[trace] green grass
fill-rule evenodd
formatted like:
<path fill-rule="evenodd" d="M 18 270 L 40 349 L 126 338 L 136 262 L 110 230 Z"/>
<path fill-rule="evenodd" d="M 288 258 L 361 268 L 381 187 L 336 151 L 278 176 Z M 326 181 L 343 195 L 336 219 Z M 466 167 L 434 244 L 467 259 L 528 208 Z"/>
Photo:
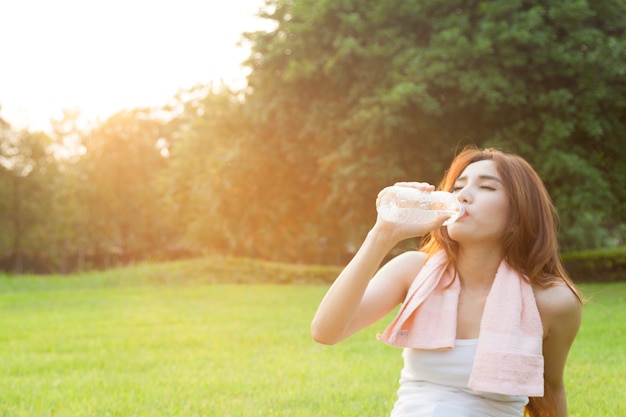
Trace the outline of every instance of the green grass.
<path fill-rule="evenodd" d="M 385 326 L 382 322 L 335 347 L 323 347 L 311 341 L 308 325 L 327 286 L 323 285 L 211 285 L 206 282 L 221 282 L 225 279 L 217 269 L 212 278 L 200 279 L 190 271 L 184 274 L 172 267 L 146 265 L 129 269 L 69 277 L 0 277 L 0 416 L 12 417 L 165 416 L 169 417 L 274 416 L 387 416 L 393 403 L 401 364 L 400 350 L 386 346 L 374 338 Z M 583 285 L 584 292 L 592 298 L 585 309 L 583 326 L 571 353 L 566 375 L 571 417 L 624 416 L 626 412 L 623 397 L 626 387 L 626 284 Z M 228 274 L 241 275 L 230 268 Z"/>
<path fill-rule="evenodd" d="M 583 312 L 583 322 L 578 336 L 572 348 L 568 361 L 568 367 L 566 371 L 566 383 L 568 390 L 568 398 L 572 416 L 581 417 L 609 416 L 622 417 L 626 415 L 626 283 L 612 283 L 610 284 L 587 284 L 581 286 L 585 295 L 589 298 Z"/>

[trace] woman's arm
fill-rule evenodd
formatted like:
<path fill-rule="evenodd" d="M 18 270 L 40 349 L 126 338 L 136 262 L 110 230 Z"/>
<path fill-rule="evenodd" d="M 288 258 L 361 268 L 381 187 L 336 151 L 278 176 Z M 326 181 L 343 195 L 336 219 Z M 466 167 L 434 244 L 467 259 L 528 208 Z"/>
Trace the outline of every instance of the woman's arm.
<path fill-rule="evenodd" d="M 367 236 L 361 247 L 332 285 L 320 304 L 311 326 L 312 335 L 315 341 L 325 344 L 335 344 L 382 318 L 403 300 L 410 284 L 423 265 L 425 254 L 418 252 L 406 252 L 393 259 L 378 270 L 380 263 L 396 242 L 374 227 Z"/>
<path fill-rule="evenodd" d="M 560 284 L 538 291 L 537 296 L 537 303 L 547 333 L 544 338 L 543 350 L 544 360 L 544 375 L 546 386 L 550 391 L 555 402 L 557 417 L 566 417 L 568 413 L 565 388 L 563 376 L 567 358 L 569 351 L 579 329 L 582 317 L 582 308 L 578 299 L 566 285 Z"/>
<path fill-rule="evenodd" d="M 380 319 L 402 302 L 411 283 L 424 263 L 425 254 L 417 252 L 408 252 L 393 259 L 377 271 L 388 252 L 401 240 L 424 235 L 434 229 L 441 226 L 449 216 L 443 215 L 433 221 L 420 224 L 399 224 L 388 222 L 378 217 L 376 223 L 353 258 L 337 278 L 323 299 L 311 324 L 312 337 L 318 342 L 325 344 L 334 344 L 340 341 Z M 416 188 L 426 192 L 434 190 L 434 186 L 426 183 L 396 183 L 398 185 Z"/>

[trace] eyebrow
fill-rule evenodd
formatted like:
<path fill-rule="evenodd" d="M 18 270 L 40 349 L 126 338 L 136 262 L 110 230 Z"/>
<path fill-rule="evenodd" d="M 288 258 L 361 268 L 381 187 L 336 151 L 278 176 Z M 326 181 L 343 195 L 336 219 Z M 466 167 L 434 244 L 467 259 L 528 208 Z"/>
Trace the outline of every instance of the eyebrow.
<path fill-rule="evenodd" d="M 492 180 L 497 182 L 501 184 L 503 184 L 502 180 L 498 177 L 491 175 L 479 175 L 478 178 L 480 180 Z M 467 180 L 467 176 L 460 176 L 462 177 L 458 177 L 456 181 L 465 181 Z"/>

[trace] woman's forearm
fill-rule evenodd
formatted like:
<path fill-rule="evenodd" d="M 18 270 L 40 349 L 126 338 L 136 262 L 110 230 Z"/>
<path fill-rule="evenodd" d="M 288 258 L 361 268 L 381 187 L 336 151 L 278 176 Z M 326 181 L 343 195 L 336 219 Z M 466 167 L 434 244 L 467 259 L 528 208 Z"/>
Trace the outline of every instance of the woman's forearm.
<path fill-rule="evenodd" d="M 374 228 L 368 234 L 362 245 L 352 259 L 336 279 L 323 299 L 312 322 L 311 328 L 312 336 L 317 342 L 325 344 L 334 344 L 347 337 L 346 330 L 354 318 L 369 282 L 378 269 L 384 258 L 397 242 L 390 235 L 384 231 Z"/>

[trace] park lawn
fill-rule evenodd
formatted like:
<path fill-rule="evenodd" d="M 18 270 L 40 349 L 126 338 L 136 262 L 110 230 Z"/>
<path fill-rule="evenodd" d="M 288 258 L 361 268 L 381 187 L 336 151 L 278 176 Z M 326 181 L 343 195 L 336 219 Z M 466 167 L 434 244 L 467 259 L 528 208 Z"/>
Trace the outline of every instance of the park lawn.
<path fill-rule="evenodd" d="M 71 286 L 61 279 L 37 283 L 41 278 L 0 278 L 0 416 L 12 417 L 165 416 L 169 417 L 274 416 L 387 416 L 394 400 L 401 363 L 400 350 L 376 341 L 375 334 L 383 330 L 385 323 L 378 324 L 336 346 L 328 347 L 315 344 L 309 336 L 309 323 L 327 287 L 323 285 L 209 285 L 198 283 L 191 285 L 94 285 L 82 280 Z M 591 298 L 585 309 L 583 326 L 571 353 L 566 375 L 571 417 L 625 416 L 626 368 L 626 284 L 583 285 L 584 292 Z"/>

